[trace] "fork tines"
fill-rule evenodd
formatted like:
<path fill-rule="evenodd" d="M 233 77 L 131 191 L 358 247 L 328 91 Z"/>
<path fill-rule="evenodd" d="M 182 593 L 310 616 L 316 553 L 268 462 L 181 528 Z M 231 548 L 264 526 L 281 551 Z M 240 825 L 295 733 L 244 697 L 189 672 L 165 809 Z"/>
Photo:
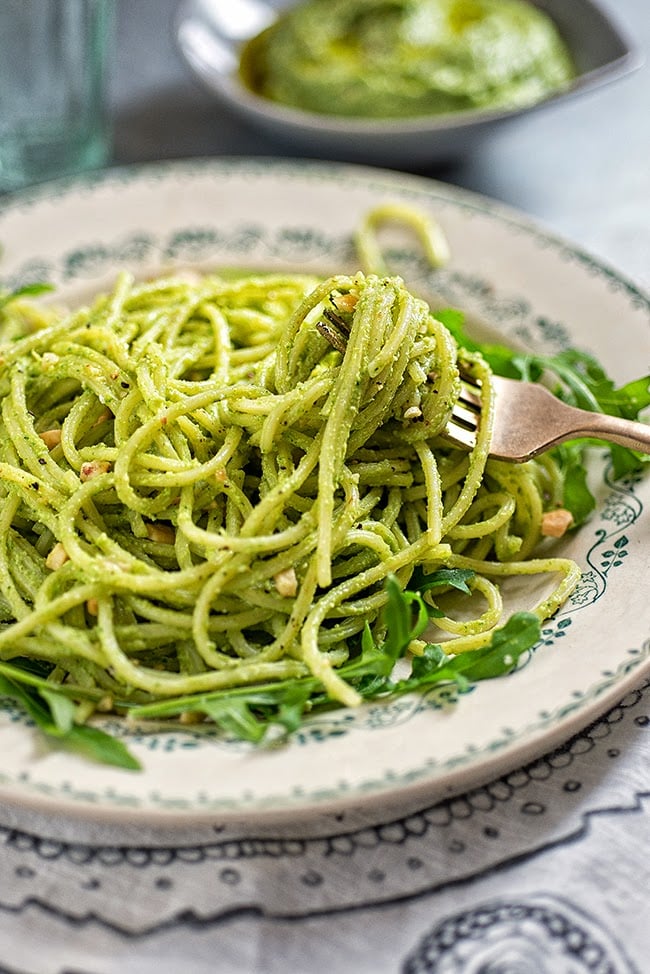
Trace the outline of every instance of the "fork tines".
<path fill-rule="evenodd" d="M 480 385 L 468 372 L 461 367 L 460 374 L 462 383 L 459 398 L 453 407 L 451 416 L 444 436 L 457 445 L 470 450 L 474 446 L 481 413 Z"/>

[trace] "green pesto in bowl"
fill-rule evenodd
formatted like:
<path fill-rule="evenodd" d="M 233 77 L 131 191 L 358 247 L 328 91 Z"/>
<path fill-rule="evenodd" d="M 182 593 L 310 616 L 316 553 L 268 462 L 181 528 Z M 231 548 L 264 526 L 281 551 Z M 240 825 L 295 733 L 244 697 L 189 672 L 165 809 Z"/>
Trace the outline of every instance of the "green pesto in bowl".
<path fill-rule="evenodd" d="M 570 54 L 551 18 L 525 0 L 307 0 L 283 12 L 272 25 L 245 45 L 240 60 L 241 79 L 253 92 L 279 103 L 319 114 L 367 118 L 402 118 L 473 110 L 512 109 L 529 106 L 569 85 L 576 73 Z"/>

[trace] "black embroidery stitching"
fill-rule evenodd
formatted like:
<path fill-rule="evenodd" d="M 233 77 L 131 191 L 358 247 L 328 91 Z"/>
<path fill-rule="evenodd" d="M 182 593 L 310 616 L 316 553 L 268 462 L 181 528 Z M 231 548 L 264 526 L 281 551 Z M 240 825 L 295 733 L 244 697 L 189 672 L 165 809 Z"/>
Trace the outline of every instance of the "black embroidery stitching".
<path fill-rule="evenodd" d="M 300 858 L 319 845 L 325 857 L 343 856 L 350 857 L 381 845 L 404 845 L 410 838 L 421 838 L 433 829 L 447 828 L 455 821 L 470 819 L 477 812 L 487 812 L 510 800 L 532 782 L 549 778 L 557 771 L 564 771 L 582 754 L 598 745 L 611 734 L 611 725 L 619 723 L 624 717 L 624 712 L 636 706 L 650 687 L 649 680 L 605 715 L 551 753 L 482 787 L 382 824 L 305 839 L 248 837 L 203 843 L 195 846 L 161 847 L 105 845 L 95 846 L 44 837 L 0 825 L 0 837 L 7 844 L 44 860 L 67 859 L 77 865 L 86 865 L 96 862 L 106 867 L 128 864 L 137 869 L 167 866 L 179 858 L 186 864 L 202 864 L 205 860 L 233 862 L 258 858 Z"/>
<path fill-rule="evenodd" d="M 636 792 L 632 804 L 594 809 L 581 816 L 580 823 L 571 833 L 454 879 L 434 882 L 424 888 L 381 899 L 367 899 L 356 903 L 303 910 L 297 913 L 276 912 L 263 905 L 251 904 L 220 909 L 212 914 L 198 915 L 192 910 L 183 910 L 159 923 L 132 930 L 90 911 L 82 916 L 74 915 L 37 897 L 28 897 L 19 905 L 0 904 L 0 911 L 18 916 L 30 908 L 36 908 L 76 929 L 84 928 L 93 923 L 130 942 L 181 927 L 202 930 L 218 927 L 235 919 L 253 918 L 295 924 L 311 919 L 355 913 L 370 909 L 387 909 L 399 904 L 420 901 L 430 896 L 496 875 L 542 853 L 573 845 L 581 841 L 590 833 L 593 820 L 599 817 L 641 813 L 644 800 L 650 799 L 650 791 Z M 454 816 L 450 809 L 460 801 L 453 799 L 392 823 L 337 836 L 297 841 L 256 839 L 230 840 L 206 846 L 163 849 L 158 848 L 138 849 L 112 846 L 96 847 L 63 843 L 5 828 L 5 837 L 19 845 L 24 844 L 27 851 L 46 850 L 48 859 L 83 849 L 83 865 L 101 854 L 117 863 L 127 856 L 140 867 L 145 858 L 139 859 L 143 852 L 149 853 L 148 862 L 161 852 L 173 858 L 189 856 L 189 861 L 194 861 L 197 849 L 208 849 L 214 859 L 214 848 L 246 847 L 249 854 L 253 851 L 280 856 L 285 847 L 295 854 L 304 852 L 308 845 L 319 842 L 335 847 L 335 840 L 343 838 L 357 840 L 342 849 L 350 856 L 358 849 L 367 849 L 368 835 L 374 835 L 378 843 L 395 840 L 395 833 L 388 832 L 394 827 L 437 812 L 442 808 L 448 817 L 447 824 L 456 817 L 465 818 L 474 811 L 464 795 L 463 815 Z M 639 703 L 650 684 L 650 680 L 631 693 L 607 714 L 544 759 L 553 771 L 552 760 L 560 754 L 574 758 L 585 752 L 571 750 L 588 742 L 590 750 L 611 733 L 611 725 L 623 719 L 625 711 Z M 469 795 L 483 794 L 493 788 L 511 782 L 505 801 L 535 778 L 529 772 L 541 763 L 534 762 L 521 771 L 516 771 Z M 91 859 L 84 859 L 86 853 L 92 853 Z"/>
<path fill-rule="evenodd" d="M 643 803 L 650 796 L 650 791 L 635 793 L 634 802 L 628 806 L 612 806 L 587 812 L 581 819 L 581 825 L 567 835 L 542 844 L 537 848 L 526 851 L 457 878 L 434 883 L 415 892 L 408 892 L 380 900 L 366 900 L 356 903 L 310 909 L 295 913 L 285 913 L 254 904 L 223 908 L 212 914 L 198 915 L 192 910 L 183 910 L 164 920 L 133 931 L 90 911 L 82 916 L 74 915 L 37 897 L 28 897 L 19 905 L 0 904 L 0 911 L 16 915 L 35 907 L 75 928 L 82 928 L 94 923 L 128 940 L 133 941 L 184 926 L 202 930 L 222 925 L 234 919 L 253 918 L 289 923 L 299 923 L 306 920 L 360 912 L 370 909 L 382 909 L 401 904 L 421 901 L 429 896 L 464 886 L 471 882 L 491 877 L 541 853 L 575 845 L 590 834 L 592 820 L 601 817 L 639 813 L 643 811 Z"/>
<path fill-rule="evenodd" d="M 637 969 L 628 956 L 623 943 L 588 912 L 556 894 L 539 893 L 517 901 L 501 899 L 487 902 L 443 919 L 421 941 L 402 966 L 402 974 L 434 974 L 438 963 L 457 943 L 480 942 L 486 932 L 493 930 L 494 926 L 511 921 L 530 921 L 542 929 L 551 943 L 563 945 L 567 959 L 571 960 L 571 971 L 575 961 L 582 964 L 585 972 L 596 974 L 624 974 L 620 968 L 613 965 L 604 941 L 610 941 L 625 966 L 625 974 L 636 974 Z M 530 944 L 533 951 L 541 949 L 539 944 Z M 596 936 L 588 927 L 595 928 Z"/>

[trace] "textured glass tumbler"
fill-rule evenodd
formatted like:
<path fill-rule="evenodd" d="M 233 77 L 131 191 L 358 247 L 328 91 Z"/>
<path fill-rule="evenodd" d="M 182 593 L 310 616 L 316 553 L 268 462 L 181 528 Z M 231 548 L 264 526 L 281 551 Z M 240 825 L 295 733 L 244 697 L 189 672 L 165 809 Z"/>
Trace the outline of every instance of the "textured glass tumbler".
<path fill-rule="evenodd" d="M 102 166 L 111 152 L 106 100 L 106 79 L 113 20 L 113 0 L 0 0 L 0 191 L 9 190 L 56 176 Z"/>

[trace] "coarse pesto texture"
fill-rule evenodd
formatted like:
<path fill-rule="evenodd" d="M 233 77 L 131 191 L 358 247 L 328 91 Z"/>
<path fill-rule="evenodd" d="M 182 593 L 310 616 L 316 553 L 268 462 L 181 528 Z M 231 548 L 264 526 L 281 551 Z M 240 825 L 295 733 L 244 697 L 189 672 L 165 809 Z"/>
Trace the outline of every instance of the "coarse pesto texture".
<path fill-rule="evenodd" d="M 287 10 L 273 25 L 247 45 L 242 55 L 241 74 L 249 87 L 273 101 L 318 113 L 354 117 L 386 118 L 438 114 L 478 109 L 515 108 L 530 105 L 569 84 L 575 73 L 569 51 L 548 16 L 524 0 L 309 0 Z"/>

